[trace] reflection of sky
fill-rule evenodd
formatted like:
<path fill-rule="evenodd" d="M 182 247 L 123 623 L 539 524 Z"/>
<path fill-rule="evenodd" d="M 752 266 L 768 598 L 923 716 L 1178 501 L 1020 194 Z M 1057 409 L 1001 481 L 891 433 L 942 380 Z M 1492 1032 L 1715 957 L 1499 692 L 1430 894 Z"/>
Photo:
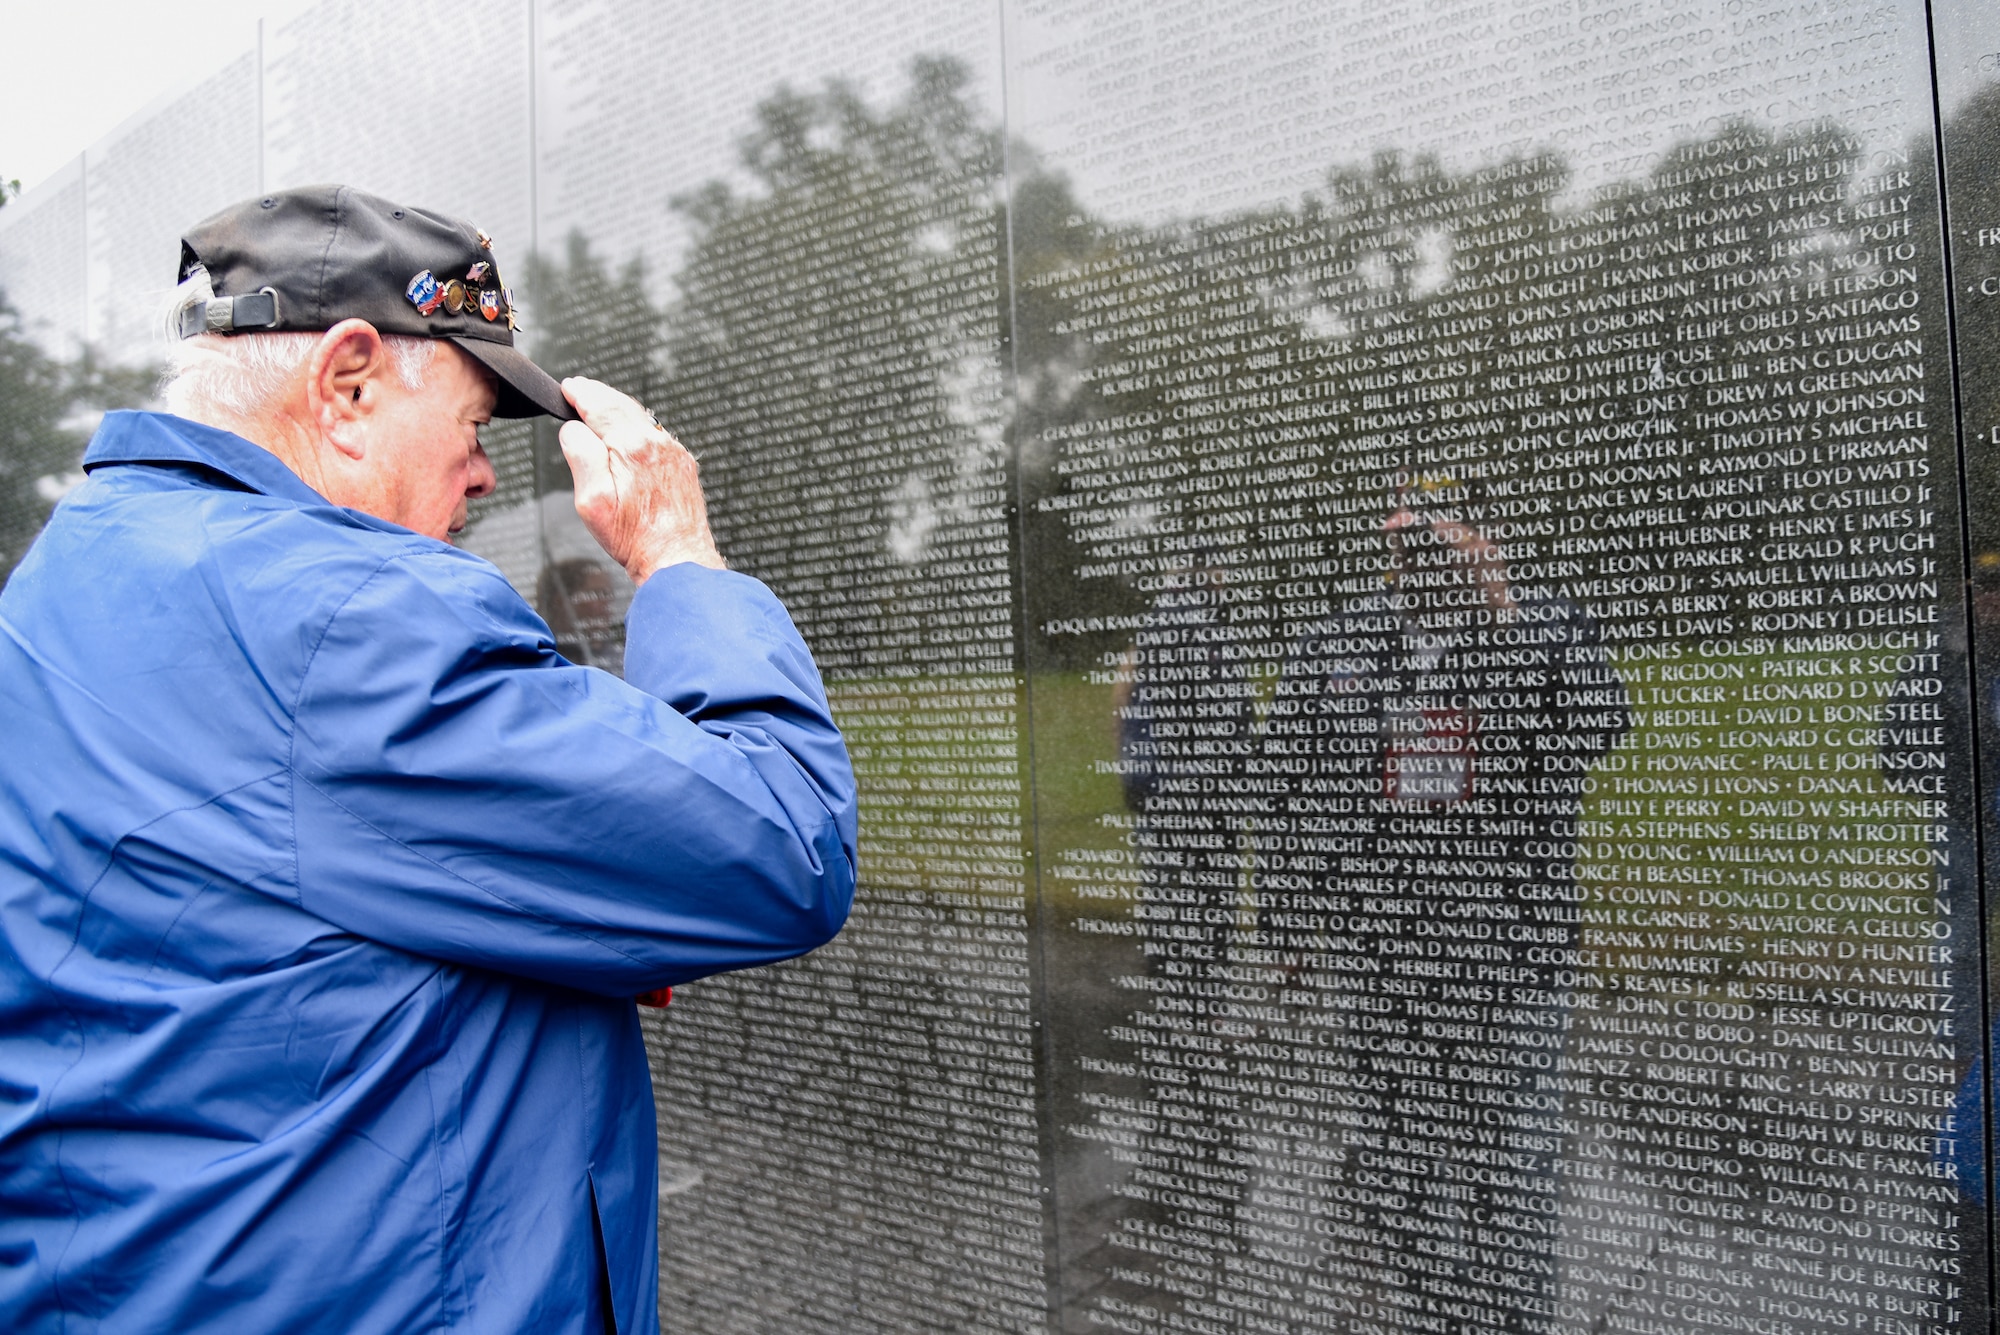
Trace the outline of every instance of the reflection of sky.
<path fill-rule="evenodd" d="M 1941 114 L 1950 117 L 1965 101 L 1983 89 L 2000 85 L 2000 8 L 1990 0 L 1935 0 L 1932 17 L 1936 41 L 1938 97 Z"/>
<path fill-rule="evenodd" d="M 562 235 L 578 226 L 613 260 L 644 254 L 659 298 L 690 237 L 669 199 L 718 178 L 739 180 L 737 143 L 754 122 L 754 107 L 782 85 L 812 92 L 834 77 L 850 81 L 876 106 L 901 94 L 910 57 L 930 53 L 957 55 L 972 73 L 971 96 L 999 118 L 999 15 L 985 0 L 858 8 L 822 0 L 783 0 L 749 7 L 624 0 L 543 0 L 505 5 L 475 24 L 442 0 L 279 0 L 283 17 L 266 25 L 261 83 L 255 79 L 255 49 L 217 51 L 214 70 L 249 59 L 237 104 L 221 105 L 207 70 L 91 148 L 92 209 L 88 222 L 49 207 L 81 171 L 77 162 L 0 215 L 0 283 L 56 353 L 69 355 L 75 338 L 96 337 L 117 356 L 140 358 L 155 353 L 144 318 L 170 283 L 180 231 L 227 201 L 267 188 L 336 180 L 471 218 L 497 236 L 503 266 L 518 266 L 533 243 L 558 254 Z M 35 213 L 111 257 L 86 278 L 72 262 L 44 276 L 51 247 L 28 221 Z M 175 119 L 237 116 L 236 134 L 182 131 Z M 115 301 L 120 320 L 86 329 L 84 315 Z M 152 178 L 142 184 L 104 175 L 125 159 Z M 118 203 L 140 218 L 103 216 Z"/>
<path fill-rule="evenodd" d="M 1007 16 L 1011 129 L 1072 178 L 1084 202 L 1103 216 L 1149 222 L 1291 199 L 1319 184 L 1328 165 L 1360 161 L 1380 147 L 1435 152 L 1458 168 L 1513 153 L 1551 147 L 1570 159 L 1584 188 L 1645 171 L 1670 144 L 1740 115 L 1781 127 L 1832 116 L 1863 136 L 1872 150 L 1898 146 L 1932 117 L 1922 0 L 1873 5 L 1742 0 L 1509 0 L 1447 5 L 1431 0 L 1375 0 L 1332 7 L 1309 0 L 1255 0 L 1217 16 L 1206 6 L 1077 7 L 1044 0 L 1011 0 Z"/>
<path fill-rule="evenodd" d="M 807 92 L 838 76 L 879 106 L 898 95 L 913 54 L 948 53 L 967 61 L 974 98 L 996 116 L 1002 83 L 1009 89 L 1012 134 L 1073 179 L 1085 203 L 1105 217 L 1145 222 L 1299 197 L 1334 163 L 1353 163 L 1380 146 L 1435 150 L 1456 166 L 1542 146 L 1564 152 L 1586 186 L 1644 170 L 1671 141 L 1739 113 L 1782 126 L 1833 115 L 1879 148 L 1904 140 L 1931 115 L 1922 0 L 1866 4 L 1756 0 L 1345 0 L 1250 0 L 1236 5 L 957 0 L 859 8 L 816 0 L 664 7 L 649 0 L 538 0 L 470 30 L 477 57 L 413 80 L 407 51 L 433 48 L 461 22 L 454 7 L 398 0 L 323 0 L 267 25 L 264 121 L 267 164 L 205 160 L 214 138 L 152 147 L 155 175 L 204 179 L 136 193 L 175 221 L 149 228 L 133 264 L 107 265 L 99 238 L 89 303 L 76 303 L 73 278 L 37 285 L 25 232 L 0 248 L 0 279 L 55 344 L 88 332 L 132 356 L 127 318 L 85 331 L 76 313 L 133 307 L 134 272 L 171 268 L 173 235 L 261 164 L 269 185 L 342 178 L 479 216 L 514 258 L 579 226 L 609 259 L 645 254 L 659 299 L 691 236 L 669 199 L 716 178 L 742 182 L 736 149 L 758 103 L 783 84 Z M 1947 113 L 1980 88 L 2000 83 L 2000 21 L 1990 0 L 1939 0 L 1939 100 Z M 357 86 L 368 92 L 362 135 L 328 100 Z M 367 37 L 330 55 L 321 30 L 344 23 Z M 149 117 L 139 116 L 98 147 L 107 164 Z M 45 202 L 34 193 L 3 220 L 10 232 Z M 108 218 L 92 218 L 98 234 L 122 234 Z M 335 82 L 300 77 L 309 63 Z"/>
<path fill-rule="evenodd" d="M 617 261 L 636 253 L 645 255 L 656 296 L 662 296 L 692 237 L 686 220 L 670 208 L 671 198 L 721 178 L 741 190 L 750 184 L 739 166 L 738 141 L 755 123 L 754 108 L 783 85 L 808 94 L 835 77 L 850 82 L 874 106 L 886 105 L 904 92 L 908 61 L 919 54 L 946 54 L 964 60 L 972 77 L 970 97 L 999 116 L 999 17 L 989 0 L 937 0 L 897 6 L 854 6 L 819 0 L 787 0 L 770 4 L 661 6 L 653 0 L 546 0 L 537 18 L 538 234 L 543 251 L 557 254 L 561 236 L 580 227 L 599 253 Z"/>

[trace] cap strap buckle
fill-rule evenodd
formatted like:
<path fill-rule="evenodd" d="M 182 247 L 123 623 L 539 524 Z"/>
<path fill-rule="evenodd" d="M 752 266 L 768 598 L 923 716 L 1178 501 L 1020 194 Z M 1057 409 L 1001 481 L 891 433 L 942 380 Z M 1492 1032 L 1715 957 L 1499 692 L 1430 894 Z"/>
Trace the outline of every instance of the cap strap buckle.
<path fill-rule="evenodd" d="M 179 325 L 180 337 L 187 338 L 203 333 L 227 334 L 238 331 L 273 328 L 279 323 L 278 298 L 274 288 L 267 286 L 256 292 L 193 303 L 182 309 Z"/>

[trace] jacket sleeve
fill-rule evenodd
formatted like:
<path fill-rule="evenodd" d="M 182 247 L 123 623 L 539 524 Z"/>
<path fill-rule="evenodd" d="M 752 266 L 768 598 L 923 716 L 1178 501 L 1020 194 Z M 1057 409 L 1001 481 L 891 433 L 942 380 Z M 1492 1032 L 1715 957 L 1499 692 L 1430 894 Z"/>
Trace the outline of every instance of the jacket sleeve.
<path fill-rule="evenodd" d="M 780 604 L 759 581 L 686 564 L 656 572 L 636 594 L 628 619 L 627 682 L 560 659 L 543 624 L 489 565 L 443 550 L 389 560 L 333 615 L 308 665 L 295 714 L 293 789 L 300 906 L 348 932 L 415 953 L 616 997 L 798 955 L 829 940 L 846 920 L 855 883 L 856 793 L 850 765 L 809 652 Z"/>

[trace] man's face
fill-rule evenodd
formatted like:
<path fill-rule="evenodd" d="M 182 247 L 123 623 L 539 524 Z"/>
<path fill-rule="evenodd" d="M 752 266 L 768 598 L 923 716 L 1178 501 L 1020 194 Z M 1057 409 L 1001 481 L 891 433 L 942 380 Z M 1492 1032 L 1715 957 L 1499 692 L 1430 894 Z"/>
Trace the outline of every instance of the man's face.
<path fill-rule="evenodd" d="M 357 508 L 442 541 L 465 526 L 468 499 L 490 495 L 498 480 L 478 438 L 478 428 L 490 420 L 497 396 L 492 375 L 455 345 L 441 339 L 420 389 L 410 390 L 392 370 L 371 382 L 370 390 L 380 396 L 367 428 L 371 496 Z"/>

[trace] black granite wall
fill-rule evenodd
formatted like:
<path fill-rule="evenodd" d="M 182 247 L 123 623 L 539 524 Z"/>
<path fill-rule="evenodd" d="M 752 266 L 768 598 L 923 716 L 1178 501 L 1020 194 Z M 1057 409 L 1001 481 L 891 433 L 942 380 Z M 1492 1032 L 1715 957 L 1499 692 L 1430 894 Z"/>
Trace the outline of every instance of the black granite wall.
<path fill-rule="evenodd" d="M 92 411 L 133 389 L 90 368 L 150 356 L 135 308 L 168 280 L 178 226 L 239 192 L 332 177 L 469 215 L 496 234 L 543 362 L 631 388 L 701 456 L 724 553 L 784 597 L 822 662 L 864 783 L 863 895 L 844 936 L 804 961 L 690 986 L 648 1023 L 662 1127 L 663 1317 L 677 1331 L 1963 1332 L 1989 1327 L 1984 850 L 1992 848 L 2000 582 L 2000 22 L 1987 4 L 1794 0 L 982 5 L 881 0 L 766 8 L 524 0 L 468 25 L 457 7 L 324 3 L 0 215 L 0 283 L 21 315 L 3 334 L 36 390 L 0 401 L 0 547 L 10 565 L 62 488 Z M 491 439 L 504 483 L 465 537 L 541 609 L 572 656 L 618 670 L 625 582 L 576 527 L 552 435 L 510 426 Z M 412 51 L 453 51 L 434 78 L 410 78 Z M 366 115 L 329 115 L 359 87 Z"/>

